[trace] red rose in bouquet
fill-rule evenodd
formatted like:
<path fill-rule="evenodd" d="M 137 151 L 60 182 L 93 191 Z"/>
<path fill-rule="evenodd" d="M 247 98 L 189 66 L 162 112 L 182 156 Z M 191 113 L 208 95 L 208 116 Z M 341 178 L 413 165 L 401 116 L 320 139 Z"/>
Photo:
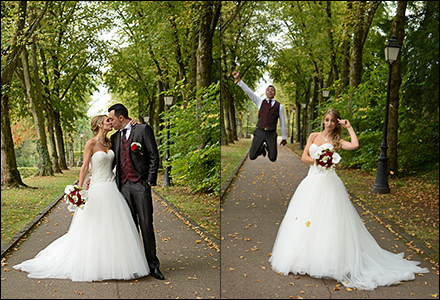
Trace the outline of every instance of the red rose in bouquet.
<path fill-rule="evenodd" d="M 78 207 L 82 209 L 83 209 L 86 202 L 88 198 L 88 194 L 86 190 L 85 190 L 81 187 L 77 185 L 67 185 L 65 189 L 65 194 L 64 198 L 67 204 L 68 203 L 69 204 L 68 209 L 68 210 L 73 212 L 74 210 L 75 212 Z"/>
<path fill-rule="evenodd" d="M 335 152 L 331 149 L 322 149 L 312 156 L 313 160 L 314 158 L 314 165 L 320 167 L 321 169 L 328 170 L 333 170 L 335 165 L 339 162 L 341 157 L 340 157 L 338 153 Z"/>

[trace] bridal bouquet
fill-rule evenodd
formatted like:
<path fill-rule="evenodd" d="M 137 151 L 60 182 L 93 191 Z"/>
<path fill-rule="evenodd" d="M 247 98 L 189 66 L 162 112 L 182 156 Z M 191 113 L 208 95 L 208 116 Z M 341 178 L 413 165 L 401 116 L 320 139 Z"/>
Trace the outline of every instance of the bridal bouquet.
<path fill-rule="evenodd" d="M 67 185 L 65 189 L 65 194 L 64 198 L 67 204 L 68 203 L 69 204 L 68 209 L 68 210 L 72 212 L 76 211 L 79 206 L 82 210 L 88 198 L 88 192 L 81 187 L 77 185 Z"/>
<path fill-rule="evenodd" d="M 341 158 L 339 154 L 332 149 L 325 149 L 325 148 L 318 151 L 317 151 L 310 156 L 314 159 L 314 165 L 318 167 L 323 170 L 333 170 L 335 166 L 340 160 Z"/>

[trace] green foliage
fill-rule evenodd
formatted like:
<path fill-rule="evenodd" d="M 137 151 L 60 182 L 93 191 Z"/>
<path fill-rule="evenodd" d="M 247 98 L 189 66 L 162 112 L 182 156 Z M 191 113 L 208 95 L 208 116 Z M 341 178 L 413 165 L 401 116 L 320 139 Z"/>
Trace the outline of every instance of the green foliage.
<path fill-rule="evenodd" d="M 368 171 L 374 171 L 377 167 L 377 159 L 380 153 L 380 148 L 383 132 L 383 122 L 386 99 L 386 80 L 387 72 L 386 65 L 383 67 L 379 66 L 375 69 L 371 71 L 369 79 L 361 84 L 353 90 L 353 101 L 351 113 L 348 109 L 349 93 L 341 95 L 341 97 L 336 99 L 330 99 L 318 106 L 318 116 L 314 123 L 321 122 L 324 112 L 330 108 L 337 109 L 340 113 L 342 118 L 349 120 L 357 134 L 360 146 L 356 151 L 347 151 L 341 150 L 341 154 L 344 158 L 341 162 L 341 166 L 358 168 Z M 336 81 L 332 88 L 336 88 L 340 83 L 340 81 Z M 347 140 L 348 133 L 344 128 L 343 134 Z"/>
<path fill-rule="evenodd" d="M 188 102 L 186 108 L 180 103 L 176 103 L 170 110 L 165 113 L 161 114 L 166 123 L 170 128 L 170 157 L 171 175 L 174 183 L 188 186 L 191 190 L 199 192 L 213 192 L 218 195 L 220 188 L 220 134 L 219 111 L 220 91 L 219 84 L 210 84 L 210 86 L 197 92 L 196 98 Z M 167 148 L 167 127 L 159 132 L 159 139 L 165 142 L 159 145 L 159 150 L 165 153 Z"/>

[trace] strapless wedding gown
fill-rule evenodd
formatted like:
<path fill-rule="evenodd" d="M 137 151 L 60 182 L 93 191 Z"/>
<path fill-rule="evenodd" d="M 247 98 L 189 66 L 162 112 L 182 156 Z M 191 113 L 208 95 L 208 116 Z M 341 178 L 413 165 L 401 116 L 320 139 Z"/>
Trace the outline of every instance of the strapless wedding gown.
<path fill-rule="evenodd" d="M 53 242 L 31 259 L 14 266 L 12 268 L 28 272 L 28 277 L 35 278 L 62 278 L 74 281 L 95 281 L 111 279 L 123 279 L 127 280 L 142 277 L 149 274 L 149 269 L 140 236 L 136 228 L 129 208 L 123 196 L 119 191 L 115 182 L 114 175 L 111 169 L 114 156 L 114 152 L 110 149 L 109 152 L 99 151 L 93 154 L 91 159 L 92 177 L 88 193 L 89 197 L 83 209 L 77 209 L 74 215 L 67 233 Z"/>
<path fill-rule="evenodd" d="M 414 272 L 421 273 L 427 273 L 428 269 L 418 267 L 419 262 L 407 260 L 403 258 L 404 253 L 395 254 L 381 248 L 366 228 L 350 200 L 344 184 L 334 171 L 320 169 L 312 164 L 307 175 L 297 188 L 289 204 L 287 211 L 281 224 L 274 245 L 270 261 L 274 270 L 288 276 L 289 271 L 294 274 L 306 274 L 318 278 L 333 278 L 348 287 L 355 287 L 359 289 L 371 290 L 377 287 L 395 284 L 403 280 L 411 280 L 415 278 Z M 309 149 L 311 155 L 322 148 L 334 147 L 327 143 L 319 146 L 313 143 Z"/>

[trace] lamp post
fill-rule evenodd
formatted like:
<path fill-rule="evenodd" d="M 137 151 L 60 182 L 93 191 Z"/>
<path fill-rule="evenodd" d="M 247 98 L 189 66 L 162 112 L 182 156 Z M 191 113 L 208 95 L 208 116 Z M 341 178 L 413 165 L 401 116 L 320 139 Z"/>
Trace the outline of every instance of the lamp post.
<path fill-rule="evenodd" d="M 389 107 L 390 91 L 392 68 L 393 64 L 397 59 L 401 47 L 394 35 L 389 40 L 385 48 L 385 58 L 389 65 L 386 103 L 384 121 L 383 132 L 383 136 L 380 155 L 378 158 L 378 166 L 376 178 L 373 188 L 372 187 L 373 192 L 383 194 L 389 193 L 390 189 L 388 183 L 388 174 L 387 163 L 388 159 L 387 154 L 387 137 L 388 117 Z"/>
<path fill-rule="evenodd" d="M 167 118 L 167 142 L 166 161 L 166 165 L 164 177 L 163 187 L 172 185 L 171 180 L 170 171 L 171 173 L 171 168 L 169 165 L 169 160 L 170 156 L 169 151 L 170 146 L 169 142 L 170 138 L 170 132 L 169 115 Z M 172 104 L 173 100 L 173 96 L 171 95 L 165 95 L 164 97 L 165 105 L 166 105 L 168 109 Z"/>
<path fill-rule="evenodd" d="M 83 160 L 83 155 L 82 142 L 83 134 L 81 131 L 80 136 L 80 162 L 82 166 Z"/>
<path fill-rule="evenodd" d="M 147 124 L 148 124 L 150 117 L 148 113 L 149 112 L 146 112 L 143 118 L 146 125 Z"/>
<path fill-rule="evenodd" d="M 303 143 L 304 132 L 305 124 L 305 111 L 307 104 L 306 105 L 306 100 L 304 100 L 301 105 L 301 106 L 303 110 L 303 121 L 301 133 L 300 140 L 299 150 L 304 150 Z"/>
<path fill-rule="evenodd" d="M 325 102 L 329 97 L 329 95 L 330 91 L 326 88 L 328 87 L 324 87 L 323 91 L 322 89 L 322 94 L 324 101 L 322 102 Z M 323 129 L 323 123 L 321 122 L 320 127 L 321 132 Z"/>
<path fill-rule="evenodd" d="M 293 144 L 293 139 L 294 123 L 296 109 L 294 107 L 292 110 L 292 127 L 291 136 L 290 143 Z"/>
<path fill-rule="evenodd" d="M 325 87 L 322 91 L 322 94 L 325 101 L 329 96 L 329 92 L 331 92 L 326 88 Z"/>
<path fill-rule="evenodd" d="M 249 128 L 249 123 L 250 109 L 248 105 L 247 117 L 247 121 L 246 132 L 246 138 L 248 138 L 249 134 L 248 130 Z"/>

